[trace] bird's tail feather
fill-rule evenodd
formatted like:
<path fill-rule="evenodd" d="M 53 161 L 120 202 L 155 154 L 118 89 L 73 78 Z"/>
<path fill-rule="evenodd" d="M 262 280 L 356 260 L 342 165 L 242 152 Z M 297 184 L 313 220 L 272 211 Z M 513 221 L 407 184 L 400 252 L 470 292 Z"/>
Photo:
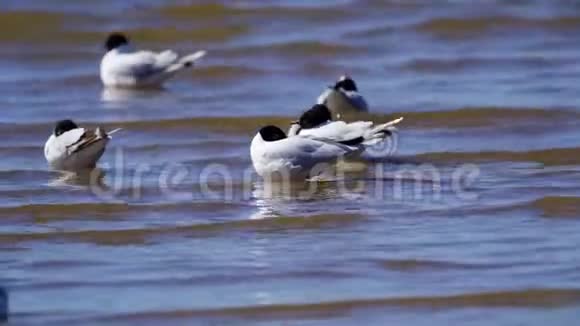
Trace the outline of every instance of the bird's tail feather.
<path fill-rule="evenodd" d="M 385 130 L 389 128 L 390 127 L 392 127 L 399 123 L 403 120 L 403 116 L 398 118 L 391 121 L 377 126 L 374 130 Z"/>
<path fill-rule="evenodd" d="M 190 67 L 194 65 L 194 63 L 202 58 L 206 55 L 206 51 L 202 50 L 189 55 L 184 56 L 180 58 L 177 62 L 169 66 L 165 71 L 165 75 L 170 76 L 171 76 L 175 73 L 187 67 Z"/>
<path fill-rule="evenodd" d="M 117 128 L 110 131 L 106 131 L 104 128 L 100 127 L 98 127 L 95 131 L 95 136 L 100 139 L 108 138 L 110 139 L 112 134 L 113 134 L 123 129 L 121 128 Z"/>
<path fill-rule="evenodd" d="M 401 117 L 386 123 L 381 124 L 373 128 L 365 137 L 365 144 L 369 145 L 370 144 L 374 144 L 379 142 L 389 136 L 393 133 L 397 131 L 395 125 L 401 122 L 404 119 Z"/>
<path fill-rule="evenodd" d="M 117 128 L 115 129 L 114 129 L 110 131 L 107 132 L 107 135 L 110 136 L 115 133 L 122 130 L 122 128 Z"/>
<path fill-rule="evenodd" d="M 178 63 L 184 66 L 192 66 L 195 62 L 199 60 L 205 56 L 207 52 L 204 50 L 203 50 L 181 57 L 178 61 Z"/>

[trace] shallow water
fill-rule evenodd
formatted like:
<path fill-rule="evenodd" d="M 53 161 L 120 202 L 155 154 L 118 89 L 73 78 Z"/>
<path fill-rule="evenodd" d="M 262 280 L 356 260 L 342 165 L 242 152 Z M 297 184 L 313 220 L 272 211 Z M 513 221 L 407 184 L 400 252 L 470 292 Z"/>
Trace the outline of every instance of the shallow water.
<path fill-rule="evenodd" d="M 0 3 L 0 106 L 3 111 L 0 123 L 0 283 L 10 291 L 13 324 L 104 324 L 312 325 L 391 324 L 434 325 L 516 325 L 573 324 L 580 313 L 580 144 L 579 49 L 580 6 L 571 1 L 491 1 L 472 3 L 417 1 L 236 1 L 206 2 L 135 0 L 97 2 L 10 0 Z M 261 124 L 285 125 L 311 104 L 323 88 L 345 71 L 354 76 L 373 111 L 366 118 L 381 122 L 404 115 L 394 157 L 365 164 L 347 164 L 346 181 L 292 186 L 291 192 L 267 187 L 252 173 L 248 142 Z M 174 48 L 183 54 L 205 48 L 209 54 L 198 67 L 167 84 L 165 91 L 103 91 L 97 74 L 103 39 L 110 30 L 125 30 L 139 46 L 157 49 Z M 72 178 L 47 170 L 42 148 L 55 120 L 69 117 L 91 126 L 121 127 L 101 161 L 99 174 Z"/>

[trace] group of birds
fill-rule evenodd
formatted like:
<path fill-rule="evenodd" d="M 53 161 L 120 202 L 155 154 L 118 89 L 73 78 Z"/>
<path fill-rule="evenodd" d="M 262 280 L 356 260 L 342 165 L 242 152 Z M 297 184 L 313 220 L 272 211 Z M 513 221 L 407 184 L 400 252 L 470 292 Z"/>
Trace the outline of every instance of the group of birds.
<path fill-rule="evenodd" d="M 350 76 L 343 76 L 333 85 L 328 87 L 319 97 L 316 104 L 302 114 L 299 119 L 291 123 L 287 133 L 277 126 L 270 125 L 262 127 L 252 140 L 250 150 L 253 166 L 258 174 L 266 179 L 275 176 L 304 179 L 312 177 L 312 169 L 320 163 L 331 164 L 341 158 L 359 155 L 369 147 L 384 141 L 396 131 L 395 127 L 403 118 L 377 125 L 369 121 L 347 122 L 335 119 L 343 113 L 368 111 L 368 105 L 363 96 L 359 94 L 356 84 Z M 120 88 L 144 88 L 161 87 L 163 83 L 181 71 L 190 67 L 206 55 L 206 51 L 199 51 L 182 57 L 172 50 L 157 52 L 134 49 L 127 36 L 121 33 L 111 33 L 105 43 L 106 53 L 102 59 L 100 67 L 100 78 L 105 87 Z M 95 168 L 113 134 L 121 129 L 106 132 L 103 128 L 85 129 L 69 119 L 58 121 L 44 148 L 45 157 L 50 167 L 56 170 L 71 171 L 89 170 Z"/>

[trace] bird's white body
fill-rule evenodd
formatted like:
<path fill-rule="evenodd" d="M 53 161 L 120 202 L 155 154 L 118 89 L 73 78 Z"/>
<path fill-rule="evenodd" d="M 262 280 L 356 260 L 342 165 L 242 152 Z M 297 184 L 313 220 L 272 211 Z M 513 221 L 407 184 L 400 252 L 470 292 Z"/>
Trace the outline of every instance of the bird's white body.
<path fill-rule="evenodd" d="M 298 136 L 290 137 L 275 141 L 264 141 L 259 132 L 253 139 L 251 145 L 251 157 L 253 165 L 257 173 L 262 177 L 277 180 L 288 180 L 305 179 L 310 176 L 317 165 L 327 163 L 331 164 L 343 157 L 360 153 L 363 148 L 359 145 L 347 145 L 327 140 Z"/>
<path fill-rule="evenodd" d="M 180 58 L 174 51 L 168 50 L 159 53 L 148 51 L 135 51 L 130 46 L 126 45 L 111 50 L 106 53 L 102 59 L 100 67 L 100 76 L 104 86 L 115 87 L 130 88 L 159 87 L 166 81 L 182 70 L 190 66 L 205 55 L 205 51 L 200 51 Z"/>
<path fill-rule="evenodd" d="M 110 139 L 110 135 L 100 130 L 99 128 L 95 131 L 89 131 L 83 128 L 77 128 L 68 131 L 58 136 L 51 135 L 45 144 L 44 151 L 45 157 L 50 167 L 57 170 L 72 171 L 95 168 L 97 162 L 103 154 Z"/>
<path fill-rule="evenodd" d="M 317 104 L 324 104 L 335 114 L 355 112 L 368 112 L 368 104 L 362 95 L 356 91 L 346 91 L 342 89 L 335 90 L 333 87 L 329 87 L 318 97 Z"/>
<path fill-rule="evenodd" d="M 371 146 L 383 140 L 398 130 L 394 126 L 404 119 L 399 118 L 383 124 L 376 125 L 370 121 L 358 121 L 349 123 L 342 121 L 329 121 L 315 128 L 302 129 L 296 124 L 292 124 L 288 132 L 289 137 L 296 136 L 308 137 L 321 139 L 325 139 L 337 142 L 346 141 L 360 137 L 364 138 L 363 145 L 367 146 Z"/>

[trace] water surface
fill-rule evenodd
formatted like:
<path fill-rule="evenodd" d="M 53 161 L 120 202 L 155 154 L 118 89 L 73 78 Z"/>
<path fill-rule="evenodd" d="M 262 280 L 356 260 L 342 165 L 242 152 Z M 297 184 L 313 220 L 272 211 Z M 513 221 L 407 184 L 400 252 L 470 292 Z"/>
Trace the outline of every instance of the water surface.
<path fill-rule="evenodd" d="M 579 54 L 580 6 L 571 1 L 489 1 L 478 3 L 415 1 L 223 1 L 217 2 L 137 0 L 88 2 L 10 0 L 0 3 L 0 106 L 3 111 L 0 123 L 0 283 L 10 290 L 14 324 L 69 324 L 350 325 L 354 324 L 471 325 L 516 325 L 573 324 L 580 312 L 580 139 Z M 294 185 L 291 192 L 272 191 L 250 172 L 249 141 L 261 124 L 285 125 L 312 104 L 318 94 L 342 73 L 352 74 L 373 110 L 367 118 L 378 122 L 404 116 L 395 157 L 348 170 L 346 182 L 322 183 L 305 195 L 308 185 Z M 199 66 L 169 83 L 164 91 L 122 92 L 103 90 L 97 75 L 104 37 L 110 30 L 125 30 L 139 46 L 161 50 L 171 47 L 183 54 L 205 48 L 209 54 Z M 123 127 L 101 161 L 99 187 L 88 188 L 85 180 L 67 180 L 45 166 L 42 147 L 56 119 L 72 118 L 90 126 Z"/>

